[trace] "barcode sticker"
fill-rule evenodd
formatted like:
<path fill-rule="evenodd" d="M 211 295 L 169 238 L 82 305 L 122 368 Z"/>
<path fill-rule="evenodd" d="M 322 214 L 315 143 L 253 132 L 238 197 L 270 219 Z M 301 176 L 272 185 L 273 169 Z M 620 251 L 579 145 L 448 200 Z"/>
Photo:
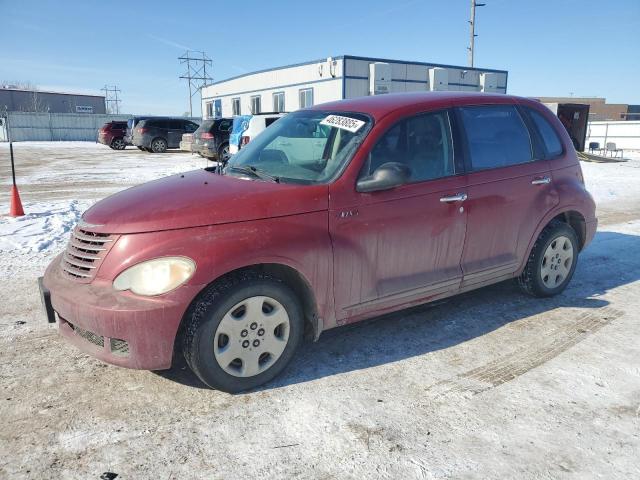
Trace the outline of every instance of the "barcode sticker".
<path fill-rule="evenodd" d="M 338 128 L 343 129 L 349 131 L 353 133 L 357 132 L 366 122 L 354 118 L 337 115 L 330 115 L 320 122 L 320 124 Z"/>

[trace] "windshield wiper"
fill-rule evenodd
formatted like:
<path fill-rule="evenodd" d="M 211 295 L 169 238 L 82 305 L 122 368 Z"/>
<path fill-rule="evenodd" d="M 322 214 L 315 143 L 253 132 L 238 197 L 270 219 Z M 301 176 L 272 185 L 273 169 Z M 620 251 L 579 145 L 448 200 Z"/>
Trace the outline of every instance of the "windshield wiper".
<path fill-rule="evenodd" d="M 274 182 L 279 184 L 280 180 L 279 177 L 274 176 L 263 171 L 259 169 L 254 166 L 233 165 L 229 165 L 225 168 L 232 170 L 241 172 L 257 178 Z"/>

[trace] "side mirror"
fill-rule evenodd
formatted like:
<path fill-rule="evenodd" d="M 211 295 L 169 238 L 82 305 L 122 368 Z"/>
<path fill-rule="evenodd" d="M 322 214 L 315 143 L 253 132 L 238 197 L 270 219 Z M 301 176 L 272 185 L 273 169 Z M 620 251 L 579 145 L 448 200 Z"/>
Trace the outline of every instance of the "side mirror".
<path fill-rule="evenodd" d="M 363 193 L 386 190 L 394 188 L 404 184 L 408 182 L 411 174 L 410 168 L 404 164 L 396 162 L 388 162 L 378 167 L 371 175 L 361 178 L 357 181 L 356 190 Z"/>

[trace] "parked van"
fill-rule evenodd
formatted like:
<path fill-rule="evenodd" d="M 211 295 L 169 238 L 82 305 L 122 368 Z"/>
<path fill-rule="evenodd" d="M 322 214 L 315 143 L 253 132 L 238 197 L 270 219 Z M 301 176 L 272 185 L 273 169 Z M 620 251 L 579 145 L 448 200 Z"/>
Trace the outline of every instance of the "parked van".
<path fill-rule="evenodd" d="M 249 115 L 245 115 L 234 117 L 233 126 L 230 137 L 229 144 L 229 153 L 232 155 L 238 152 L 240 148 L 247 144 L 260 133 L 287 113 L 264 113 Z"/>
<path fill-rule="evenodd" d="M 317 340 L 322 331 L 514 278 L 526 293 L 540 298 L 559 294 L 567 287 L 575 271 L 579 254 L 591 241 L 596 230 L 595 204 L 584 185 L 580 164 L 570 138 L 557 117 L 539 102 L 513 96 L 454 92 L 385 94 L 329 103 L 291 113 L 266 129 L 230 159 L 225 169 L 209 168 L 188 172 L 127 189 L 97 203 L 85 212 L 67 247 L 48 267 L 40 286 L 49 321 L 59 321 L 59 332 L 73 345 L 106 362 L 130 368 L 158 370 L 171 367 L 175 352 L 183 354 L 190 367 L 205 384 L 231 393 L 253 388 L 274 378 L 289 363 L 304 337 Z"/>
<path fill-rule="evenodd" d="M 193 121 L 184 118 L 166 117 L 153 117 L 155 118 L 144 119 L 139 121 L 133 131 L 132 144 L 155 153 L 162 153 L 169 149 L 178 148 L 181 140 L 184 133 L 192 133 L 196 131 L 199 125 Z"/>

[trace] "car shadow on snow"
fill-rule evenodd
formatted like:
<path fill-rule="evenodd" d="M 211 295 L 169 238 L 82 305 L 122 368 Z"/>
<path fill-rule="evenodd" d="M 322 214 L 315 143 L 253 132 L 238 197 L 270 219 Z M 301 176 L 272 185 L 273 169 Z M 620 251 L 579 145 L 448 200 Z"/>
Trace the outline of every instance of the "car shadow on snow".
<path fill-rule="evenodd" d="M 598 232 L 594 241 L 581 255 L 573 280 L 565 292 L 555 297 L 540 299 L 523 294 L 514 282 L 505 282 L 453 297 L 443 302 L 413 308 L 324 332 L 317 343 L 306 342 L 280 377 L 252 391 L 269 390 L 347 372 L 374 367 L 448 348 L 482 336 L 513 322 L 563 307 L 589 309 L 598 309 L 608 306 L 609 302 L 598 297 L 613 289 L 640 280 L 640 236 L 611 232 Z M 168 379 L 193 387 L 206 388 L 181 360 L 170 370 L 157 373 Z"/>

